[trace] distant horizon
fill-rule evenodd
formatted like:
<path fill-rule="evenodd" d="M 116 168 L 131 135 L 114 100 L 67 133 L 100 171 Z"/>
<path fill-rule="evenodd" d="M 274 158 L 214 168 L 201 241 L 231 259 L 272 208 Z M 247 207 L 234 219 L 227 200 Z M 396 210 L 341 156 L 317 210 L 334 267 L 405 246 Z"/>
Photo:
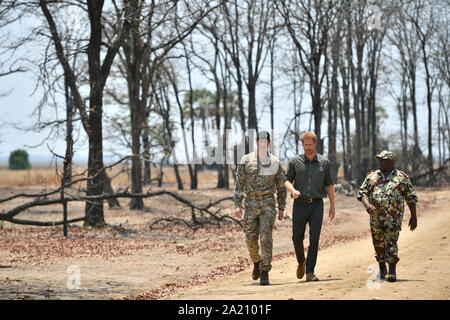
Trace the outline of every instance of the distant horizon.
<path fill-rule="evenodd" d="M 29 161 L 32 165 L 35 164 L 41 165 L 44 164 L 49 164 L 55 161 L 54 157 L 50 155 L 29 154 Z M 74 157 L 72 162 L 77 164 L 79 163 L 83 164 L 87 164 L 88 160 L 88 156 L 74 156 Z M 119 156 L 104 156 L 103 159 L 104 162 L 109 164 L 113 161 L 117 161 L 121 159 Z M 8 156 L 0 156 L 0 167 L 8 165 L 9 154 Z M 433 162 L 436 163 L 439 161 L 438 156 L 433 155 Z M 61 159 L 57 159 L 58 164 L 64 161 Z M 287 163 L 287 159 L 279 159 L 283 162 Z M 342 152 L 338 150 L 337 155 L 342 154 Z M 182 166 L 186 164 L 177 164 Z M 304 152 L 302 151 L 299 153 L 301 154 Z M 164 164 L 165 167 L 168 164 Z"/>

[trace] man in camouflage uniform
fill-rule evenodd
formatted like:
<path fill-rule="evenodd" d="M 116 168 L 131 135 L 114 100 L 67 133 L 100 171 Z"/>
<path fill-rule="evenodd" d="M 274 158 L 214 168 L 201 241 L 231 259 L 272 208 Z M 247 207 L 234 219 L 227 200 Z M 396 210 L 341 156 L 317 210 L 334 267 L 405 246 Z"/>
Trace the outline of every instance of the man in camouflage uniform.
<path fill-rule="evenodd" d="M 411 217 L 408 225 L 412 231 L 417 227 L 416 203 L 418 199 L 414 189 L 406 173 L 393 168 L 396 158 L 395 154 L 386 150 L 376 156 L 379 161 L 379 169 L 374 171 L 369 172 L 360 188 L 357 198 L 362 202 L 370 216 L 370 224 L 373 243 L 376 254 L 376 259 L 379 263 L 380 267 L 380 274 L 381 278 L 385 278 L 387 272 L 386 267 L 387 262 L 389 267 L 388 281 L 392 282 L 396 281 L 396 265 L 399 260 L 397 243 L 401 229 L 405 199 L 411 213 Z"/>
<path fill-rule="evenodd" d="M 284 186 L 285 177 L 284 172 L 279 160 L 272 154 L 268 152 L 268 147 L 270 143 L 270 134 L 266 131 L 257 132 L 257 151 L 244 155 L 237 167 L 235 181 L 234 200 L 236 208 L 235 213 L 238 218 L 242 218 L 242 201 L 245 197 L 244 229 L 246 242 L 250 257 L 254 265 L 252 276 L 254 280 L 260 279 L 260 285 L 269 285 L 268 273 L 271 269 L 272 253 L 273 246 L 272 232 L 277 212 L 275 206 L 275 199 L 274 194 L 275 190 L 277 194 L 278 210 L 278 216 L 279 220 L 283 219 L 286 200 L 286 190 Z M 258 239 L 260 237 L 261 254 L 260 256 Z"/>

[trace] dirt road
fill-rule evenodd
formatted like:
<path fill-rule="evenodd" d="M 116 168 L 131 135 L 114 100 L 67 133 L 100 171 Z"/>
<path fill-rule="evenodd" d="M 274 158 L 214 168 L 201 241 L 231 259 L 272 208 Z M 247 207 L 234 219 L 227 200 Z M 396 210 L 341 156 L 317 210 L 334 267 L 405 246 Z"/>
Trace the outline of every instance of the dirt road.
<path fill-rule="evenodd" d="M 180 215 L 180 205 L 163 197 L 147 201 L 148 208 L 159 208 L 141 212 L 130 212 L 125 207 L 117 210 L 106 210 L 106 221 L 113 226 L 123 226 L 127 232 L 114 228 L 95 229 L 75 226 L 69 229 L 69 238 L 64 238 L 60 227 L 31 227 L 5 224 L 0 232 L 0 299 L 182 299 L 322 299 L 357 299 L 388 298 L 447 299 L 450 295 L 449 272 L 450 188 L 439 190 L 419 190 L 418 216 L 419 226 L 413 233 L 406 226 L 410 210 L 405 211 L 404 228 L 400 235 L 400 259 L 397 283 L 380 282 L 380 290 L 374 282 L 370 290 L 365 283 L 375 274 L 367 268 L 376 266 L 368 228 L 368 216 L 355 198 L 338 194 L 336 198 L 337 212 L 333 222 L 325 217 L 322 228 L 316 272 L 321 281 L 317 283 L 308 283 L 295 277 L 296 266 L 291 239 L 291 219 L 277 221 L 274 233 L 274 257 L 273 270 L 270 274 L 271 286 L 262 287 L 250 278 L 251 270 L 242 230 L 232 225 L 193 232 L 184 228 L 172 226 L 151 230 L 147 227 L 154 218 L 176 213 Z M 24 219 L 45 220 L 60 219 L 60 209 L 39 208 L 23 214 Z M 228 192 L 212 189 L 202 194 L 186 191 L 183 195 L 195 201 L 226 196 Z M 84 213 L 84 203 L 71 205 L 71 215 L 78 216 Z M 10 189 L 4 190 L 0 186 L 0 198 L 9 195 Z M 73 281 L 78 273 L 80 282 L 78 287 Z M 330 204 L 325 199 L 325 215 Z M 308 230 L 304 243 L 308 247 Z M 288 209 L 293 205 L 288 198 Z"/>
<path fill-rule="evenodd" d="M 289 257 L 274 263 L 270 276 L 271 286 L 260 286 L 258 281 L 251 280 L 251 270 L 246 270 L 230 277 L 208 283 L 168 297 L 166 299 L 224 299 L 228 300 L 243 299 L 292 299 L 296 300 L 315 299 L 450 299 L 450 293 L 450 214 L 448 206 L 443 206 L 441 210 L 434 210 L 428 214 L 426 218 L 419 222 L 418 228 L 412 233 L 404 223 L 399 240 L 399 256 L 401 260 L 397 267 L 397 282 L 391 284 L 385 280 L 376 281 L 377 264 L 373 256 L 373 249 L 370 237 L 336 245 L 320 251 L 316 268 L 316 275 L 322 280 L 318 282 L 306 282 L 305 278 L 298 280 L 295 275 L 297 264 L 294 257 Z"/>

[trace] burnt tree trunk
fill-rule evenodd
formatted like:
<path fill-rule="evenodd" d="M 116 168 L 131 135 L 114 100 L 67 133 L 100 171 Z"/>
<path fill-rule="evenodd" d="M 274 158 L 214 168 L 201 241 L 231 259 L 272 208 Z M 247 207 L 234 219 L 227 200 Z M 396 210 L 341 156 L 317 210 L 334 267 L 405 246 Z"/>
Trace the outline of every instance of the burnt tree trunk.
<path fill-rule="evenodd" d="M 88 55 L 89 75 L 90 88 L 89 105 L 90 110 L 88 123 L 89 127 L 88 135 L 89 147 L 88 170 L 88 177 L 94 177 L 87 182 L 87 196 L 94 196 L 103 194 L 104 190 L 104 176 L 98 173 L 103 167 L 103 141 L 102 126 L 103 104 L 103 90 L 106 78 L 102 74 L 100 56 L 100 50 L 102 39 L 102 31 L 101 18 L 103 6 L 103 1 L 88 1 L 88 8 L 91 32 L 89 43 L 87 50 Z M 105 225 L 103 206 L 103 201 L 87 201 L 85 208 L 86 219 L 84 224 L 87 226 L 101 227 Z"/>
<path fill-rule="evenodd" d="M 65 87 L 66 109 L 66 150 L 64 162 L 64 177 L 63 175 L 64 184 L 70 184 L 72 180 L 72 169 L 73 147 L 73 117 L 74 109 L 70 92 L 70 89 L 66 79 L 65 80 Z"/>
<path fill-rule="evenodd" d="M 142 79 L 141 64 L 143 56 L 143 44 L 141 41 L 139 33 L 140 15 L 140 10 L 138 1 L 134 0 L 129 3 L 128 14 L 130 18 L 130 28 L 127 34 L 123 45 L 126 61 L 126 70 L 128 90 L 131 131 L 132 156 L 131 160 L 132 164 L 131 169 L 131 189 L 132 193 L 142 193 L 142 162 L 140 158 L 141 148 L 141 136 L 143 124 L 145 117 L 145 111 L 139 97 L 139 89 Z M 141 210 L 144 206 L 142 198 L 131 198 L 129 205 L 130 209 L 135 210 Z"/>
<path fill-rule="evenodd" d="M 145 118 L 146 120 L 144 126 L 142 138 L 143 142 L 143 147 L 145 152 L 144 173 L 144 177 L 143 186 L 147 186 L 151 184 L 151 168 L 150 149 L 149 132 L 148 123 L 148 119 L 149 115 L 148 111 L 146 111 Z"/>
<path fill-rule="evenodd" d="M 100 172 L 103 168 L 103 147 L 102 124 L 103 102 L 103 92 L 105 84 L 110 72 L 113 61 L 123 41 L 123 35 L 128 27 L 128 23 L 126 19 L 118 25 L 118 33 L 113 42 L 108 48 L 103 60 L 101 62 L 102 28 L 102 15 L 104 0 L 92 1 L 87 1 L 87 9 L 90 27 L 89 42 L 86 51 L 88 59 L 88 67 L 90 94 L 89 95 L 89 110 L 87 110 L 82 97 L 78 89 L 74 72 L 69 63 L 61 42 L 61 38 L 58 33 L 56 24 L 52 14 L 48 7 L 48 1 L 40 0 L 39 4 L 48 23 L 52 40 L 55 46 L 57 57 L 63 69 L 65 78 L 73 96 L 75 104 L 80 113 L 83 126 L 88 136 L 89 148 L 88 169 L 87 196 L 93 196 L 102 195 L 104 190 L 104 174 Z M 86 201 L 85 212 L 85 226 L 101 227 L 105 225 L 102 200 L 94 200 L 90 201 Z"/>

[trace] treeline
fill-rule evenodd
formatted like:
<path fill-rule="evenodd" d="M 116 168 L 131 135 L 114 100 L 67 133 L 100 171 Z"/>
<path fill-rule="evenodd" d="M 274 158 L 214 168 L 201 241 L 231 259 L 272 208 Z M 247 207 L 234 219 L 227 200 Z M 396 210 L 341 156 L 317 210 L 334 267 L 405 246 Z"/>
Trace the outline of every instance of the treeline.
<path fill-rule="evenodd" d="M 76 144 L 74 136 L 79 126 L 85 132 L 89 146 L 88 176 L 86 193 L 86 225 L 103 225 L 103 201 L 95 198 L 113 190 L 103 167 L 104 142 L 107 138 L 115 147 L 112 152 L 126 149 L 131 161 L 131 193 L 141 195 L 143 186 L 152 183 L 152 164 L 160 168 L 169 161 L 175 129 L 191 129 L 200 122 L 202 129 L 218 129 L 225 138 L 227 128 L 256 129 L 267 116 L 270 129 L 283 131 L 281 147 L 284 157 L 301 152 L 299 133 L 311 129 L 319 138 L 318 152 L 326 154 L 335 165 L 334 175 L 342 165 L 345 180 L 360 183 L 367 171 L 377 166 L 374 156 L 385 147 L 394 148 L 399 156 L 398 166 L 425 184 L 437 183 L 437 173 L 447 178 L 450 152 L 449 97 L 449 3 L 445 1 L 406 1 L 296 0 L 276 1 L 250 0 L 228 1 L 189 0 L 169 1 L 112 0 L 70 1 L 5 1 L 0 1 L 1 54 L 0 76 L 27 70 L 37 73 L 37 86 L 43 89 L 44 95 L 36 110 L 38 117 L 34 130 L 52 129 L 51 133 L 65 140 L 67 147 L 64 157 L 64 181 L 70 185 L 72 177 L 71 164 Z M 208 143 L 206 137 L 195 135 L 192 129 L 189 135 L 182 135 L 182 143 L 192 151 L 185 154 L 186 159 L 195 160 L 195 146 Z M 229 188 L 233 169 L 230 164 L 217 164 L 217 188 Z M 188 167 L 190 189 L 198 189 L 198 172 L 202 166 L 193 162 Z M 399 117 L 398 130 L 390 136 L 380 130 L 383 118 L 393 122 L 394 117 Z M 181 177 L 178 164 L 172 162 L 179 190 L 187 186 Z M 143 209 L 143 197 L 132 197 L 129 206 L 133 209 Z M 290 114 L 288 123 L 276 123 L 275 116 L 281 110 Z M 6 31 L 22 24 L 31 26 L 24 35 Z M 419 128 L 419 118 L 427 118 L 426 133 Z M 389 96 L 395 106 L 386 106 L 380 97 Z M 52 117 L 43 117 L 53 109 Z M 113 105 L 119 112 L 111 113 Z"/>

